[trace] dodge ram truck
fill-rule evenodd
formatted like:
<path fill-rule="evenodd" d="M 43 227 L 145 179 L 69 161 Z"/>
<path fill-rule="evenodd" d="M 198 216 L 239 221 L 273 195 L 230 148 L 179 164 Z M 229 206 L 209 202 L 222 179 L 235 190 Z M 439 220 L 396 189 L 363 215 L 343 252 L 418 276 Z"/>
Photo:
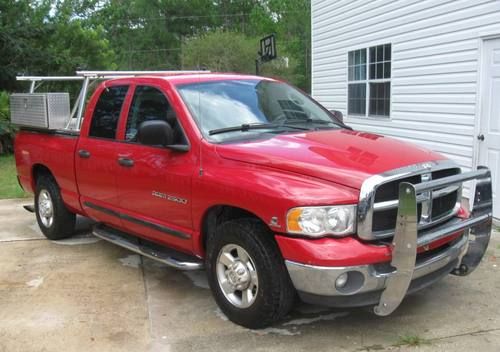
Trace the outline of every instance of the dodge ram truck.
<path fill-rule="evenodd" d="M 328 111 L 308 95 L 280 80 L 257 76 L 200 72 L 78 72 L 75 79 L 83 81 L 82 91 L 70 113 L 66 94 L 35 93 L 36 84 L 45 81 L 40 77 L 20 77 L 32 82 L 30 93 L 12 95 L 13 121 L 22 127 L 15 138 L 15 156 L 19 182 L 25 190 L 34 193 L 34 209 L 39 227 L 47 239 L 58 240 L 73 235 L 76 215 L 94 219 L 93 235 L 182 270 L 205 270 L 214 299 L 229 320 L 248 328 L 262 328 L 277 322 L 287 314 L 297 298 L 310 303 L 339 307 L 372 306 L 375 314 L 386 317 L 398 307 L 405 296 L 423 288 L 450 274 L 462 276 L 470 274 L 479 264 L 489 242 L 492 222 L 491 176 L 487 167 L 463 173 L 458 165 L 442 155 L 396 139 L 355 130 L 344 124 L 340 113 Z M 464 182 L 469 192 L 470 206 L 461 205 Z M 45 120 L 41 127 L 35 119 L 42 114 Z"/>

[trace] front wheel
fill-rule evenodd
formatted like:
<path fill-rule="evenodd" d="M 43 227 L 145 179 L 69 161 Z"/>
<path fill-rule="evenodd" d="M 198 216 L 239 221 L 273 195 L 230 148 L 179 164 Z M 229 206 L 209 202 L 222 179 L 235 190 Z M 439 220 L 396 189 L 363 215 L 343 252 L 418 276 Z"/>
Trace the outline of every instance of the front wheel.
<path fill-rule="evenodd" d="M 35 198 L 35 210 L 38 224 L 43 234 L 49 239 L 54 240 L 58 240 L 66 238 L 72 235 L 74 231 L 76 219 L 76 215 L 67 209 L 62 199 L 59 187 L 53 178 L 48 175 L 42 175 L 37 179 Z"/>
<path fill-rule="evenodd" d="M 212 292 L 217 303 L 225 315 L 232 321 L 248 328 L 261 328 L 271 325 L 284 317 L 292 307 L 296 293 L 290 279 L 282 257 L 272 233 L 260 221 L 252 219 L 239 219 L 226 222 L 217 228 L 216 235 L 208 242 L 206 263 L 209 282 Z"/>

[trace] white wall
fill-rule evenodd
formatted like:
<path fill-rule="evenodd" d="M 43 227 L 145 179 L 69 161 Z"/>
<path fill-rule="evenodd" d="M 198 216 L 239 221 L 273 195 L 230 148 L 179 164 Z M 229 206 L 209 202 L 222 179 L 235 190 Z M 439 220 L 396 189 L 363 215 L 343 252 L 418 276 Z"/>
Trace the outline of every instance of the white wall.
<path fill-rule="evenodd" d="M 396 137 L 419 144 L 442 153 L 456 161 L 466 170 L 472 166 L 474 155 L 477 81 L 478 77 L 480 37 L 489 34 L 500 33 L 500 0 L 425 0 L 312 0 L 312 95 L 328 108 L 342 111 L 348 124 L 358 129 Z M 391 118 L 364 118 L 347 116 L 347 51 L 388 43 L 392 43 Z"/>

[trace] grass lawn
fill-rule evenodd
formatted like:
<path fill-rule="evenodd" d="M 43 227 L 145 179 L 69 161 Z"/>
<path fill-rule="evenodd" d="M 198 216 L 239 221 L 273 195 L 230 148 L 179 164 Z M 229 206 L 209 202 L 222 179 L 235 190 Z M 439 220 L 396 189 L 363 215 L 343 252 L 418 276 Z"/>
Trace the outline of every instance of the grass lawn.
<path fill-rule="evenodd" d="M 15 198 L 26 197 L 30 194 L 25 193 L 18 184 L 16 171 L 14 157 L 13 155 L 0 155 L 0 199 Z"/>

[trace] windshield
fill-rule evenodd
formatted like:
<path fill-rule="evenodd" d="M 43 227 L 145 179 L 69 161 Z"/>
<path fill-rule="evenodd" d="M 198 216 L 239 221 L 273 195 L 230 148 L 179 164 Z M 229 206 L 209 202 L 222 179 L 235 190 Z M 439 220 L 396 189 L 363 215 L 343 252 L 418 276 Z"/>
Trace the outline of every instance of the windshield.
<path fill-rule="evenodd" d="M 339 124 L 331 118 L 328 112 L 306 95 L 294 88 L 284 83 L 266 80 L 251 79 L 245 80 L 233 80 L 214 81 L 184 84 L 177 86 L 178 91 L 189 109 L 202 133 L 207 139 L 216 142 L 253 137 L 264 134 L 333 128 L 340 128 Z M 259 129 L 247 128 L 251 125 L 263 125 Z"/>

